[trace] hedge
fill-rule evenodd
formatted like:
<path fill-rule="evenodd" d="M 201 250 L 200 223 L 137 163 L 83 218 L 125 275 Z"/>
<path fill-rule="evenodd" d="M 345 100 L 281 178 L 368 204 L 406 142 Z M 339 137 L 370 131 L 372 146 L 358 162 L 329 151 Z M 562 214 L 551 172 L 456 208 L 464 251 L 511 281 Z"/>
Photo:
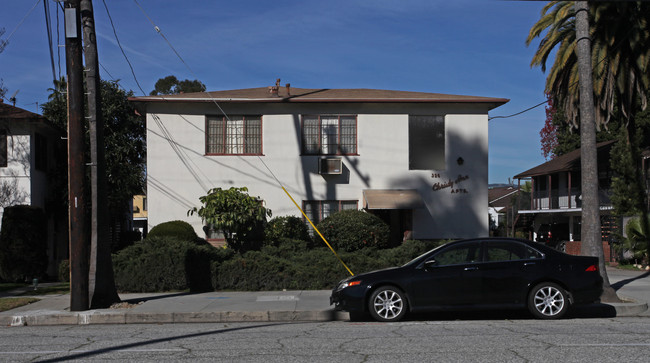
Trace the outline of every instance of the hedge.
<path fill-rule="evenodd" d="M 192 292 L 209 291 L 213 290 L 213 277 L 212 262 L 224 260 L 233 255 L 232 251 L 214 248 L 210 246 L 198 246 L 191 242 L 181 240 L 171 237 L 157 237 L 153 236 L 146 239 L 122 250 L 113 256 L 113 261 L 116 286 L 119 291 L 126 292 L 144 292 L 177 291 L 188 289 Z"/>
<path fill-rule="evenodd" d="M 0 233 L 0 279 L 12 282 L 22 282 L 37 278 L 41 279 L 45 276 L 48 262 L 47 251 L 46 218 L 42 209 L 24 205 L 5 207 L 2 219 L 2 229 Z"/>

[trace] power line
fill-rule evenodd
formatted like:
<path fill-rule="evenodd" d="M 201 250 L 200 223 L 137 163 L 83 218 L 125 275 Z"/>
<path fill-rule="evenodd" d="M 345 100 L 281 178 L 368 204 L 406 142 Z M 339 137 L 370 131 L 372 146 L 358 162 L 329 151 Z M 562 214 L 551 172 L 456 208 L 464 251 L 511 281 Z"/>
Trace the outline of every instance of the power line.
<path fill-rule="evenodd" d="M 150 22 L 154 27 L 157 33 L 161 35 L 161 36 L 172 50 L 191 73 L 195 79 L 199 78 L 193 71 L 185 61 L 176 50 L 171 43 L 165 36 L 160 29 L 148 15 L 142 7 L 137 0 L 133 0 L 136 4 L 141 10 L 145 16 Z M 229 117 L 216 100 L 209 92 L 203 91 L 212 101 L 216 105 L 220 111 L 228 121 L 231 121 Z"/>
<path fill-rule="evenodd" d="M 536 105 L 522 111 L 518 112 L 517 113 L 505 116 L 498 116 L 490 117 L 489 116 L 488 121 L 495 119 L 501 119 L 513 117 L 524 113 L 536 108 L 540 106 L 548 103 L 548 99 Z"/>
<path fill-rule="evenodd" d="M 17 30 L 23 23 L 26 19 L 33 11 L 36 7 L 40 1 L 41 0 L 37 0 L 33 7 L 31 8 L 19 23 L 14 29 L 8 36 L 5 40 L 0 43 L 0 50 L 4 50 L 8 44 L 10 39 Z"/>
<path fill-rule="evenodd" d="M 53 81 L 57 79 L 56 77 L 56 73 L 54 59 L 52 32 L 50 20 L 50 13 L 48 4 L 48 0 L 43 1 L 46 27 L 50 57 L 52 72 Z"/>
<path fill-rule="evenodd" d="M 133 67 L 120 43 L 119 39 L 117 35 L 113 21 L 108 8 L 105 0 L 102 0 L 108 16 L 115 38 L 120 49 L 128 64 L 134 79 L 138 87 L 142 93 L 146 96 L 146 94 L 138 81 L 134 71 Z"/>

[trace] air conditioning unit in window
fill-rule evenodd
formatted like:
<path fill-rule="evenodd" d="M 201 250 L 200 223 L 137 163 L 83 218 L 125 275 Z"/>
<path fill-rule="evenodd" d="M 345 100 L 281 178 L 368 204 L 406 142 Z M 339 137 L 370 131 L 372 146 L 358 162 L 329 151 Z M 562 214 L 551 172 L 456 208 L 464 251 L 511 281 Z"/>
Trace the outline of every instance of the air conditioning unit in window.
<path fill-rule="evenodd" d="M 341 158 L 328 157 L 324 158 L 319 158 L 319 174 L 324 175 L 337 175 L 342 174 L 343 167 Z"/>

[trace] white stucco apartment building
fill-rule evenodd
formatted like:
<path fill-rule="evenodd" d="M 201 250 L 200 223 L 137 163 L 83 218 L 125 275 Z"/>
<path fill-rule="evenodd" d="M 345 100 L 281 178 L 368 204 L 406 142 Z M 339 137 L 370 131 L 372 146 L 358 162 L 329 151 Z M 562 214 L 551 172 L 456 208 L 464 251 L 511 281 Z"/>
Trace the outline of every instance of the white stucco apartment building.
<path fill-rule="evenodd" d="M 434 239 L 488 236 L 488 111 L 505 103 L 508 99 L 369 89 L 308 89 L 281 87 L 272 87 L 132 98 L 141 111 L 146 112 L 147 134 L 147 192 L 149 227 L 171 220 L 184 220 L 192 224 L 200 236 L 205 236 L 199 216 L 188 216 L 188 209 L 200 206 L 199 198 L 212 188 L 248 187 L 250 196 L 259 197 L 275 216 L 302 215 L 281 187 L 285 188 L 315 223 L 340 209 L 364 209 L 381 217 L 391 225 L 392 238 Z"/>
<path fill-rule="evenodd" d="M 57 156 L 66 157 L 60 150 L 65 147 L 64 133 L 43 116 L 28 111 L 0 101 L 0 222 L 6 206 L 27 205 L 40 208 L 44 211 L 47 218 L 47 250 L 49 261 L 48 274 L 56 276 L 59 261 L 68 257 L 67 245 L 67 231 L 66 220 L 61 215 L 61 208 L 64 204 L 57 204 L 58 200 L 52 195 L 53 185 L 52 174 L 65 167 L 64 160 L 57 160 Z"/>

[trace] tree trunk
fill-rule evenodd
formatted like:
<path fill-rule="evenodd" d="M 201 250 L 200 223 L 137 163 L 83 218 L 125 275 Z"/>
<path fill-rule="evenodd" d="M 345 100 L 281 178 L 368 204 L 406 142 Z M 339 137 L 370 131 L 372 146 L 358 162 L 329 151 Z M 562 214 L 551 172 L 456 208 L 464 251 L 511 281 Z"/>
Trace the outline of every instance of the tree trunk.
<path fill-rule="evenodd" d="M 595 256 L 599 258 L 599 268 L 603 281 L 603 293 L 600 300 L 608 302 L 620 301 L 610 284 L 605 265 L 602 242 L 599 204 L 595 112 L 593 90 L 590 35 L 589 30 L 589 10 L 587 1 L 576 1 L 575 5 L 576 21 L 576 34 L 579 80 L 581 156 L 582 192 L 582 217 L 581 232 L 582 240 L 581 255 Z"/>
<path fill-rule="evenodd" d="M 83 26 L 84 51 L 86 62 L 86 80 L 88 95 L 88 111 L 90 142 L 91 198 L 91 239 L 89 281 L 89 299 L 91 308 L 107 308 L 113 303 L 120 301 L 115 285 L 108 232 L 106 165 L 104 152 L 103 123 L 101 103 L 101 86 L 98 68 L 98 57 L 95 32 L 93 9 L 91 0 L 81 0 L 80 6 Z"/>

